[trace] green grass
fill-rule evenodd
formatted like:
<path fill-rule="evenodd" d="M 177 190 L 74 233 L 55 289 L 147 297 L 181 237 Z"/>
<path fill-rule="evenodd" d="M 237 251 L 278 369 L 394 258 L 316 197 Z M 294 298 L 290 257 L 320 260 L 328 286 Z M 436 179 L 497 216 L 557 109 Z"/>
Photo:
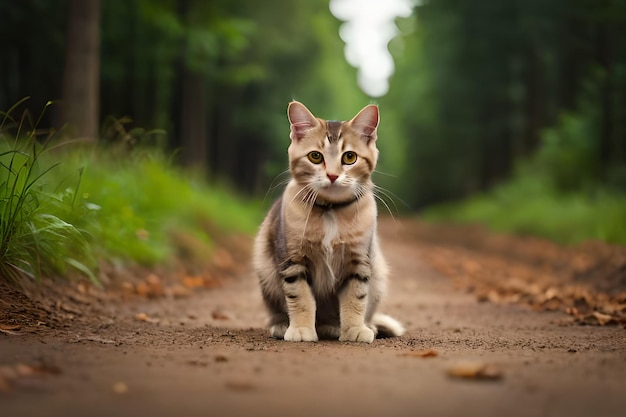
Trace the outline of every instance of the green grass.
<path fill-rule="evenodd" d="M 626 196 L 619 192 L 600 189 L 583 192 L 558 192 L 540 175 L 527 175 L 519 176 L 487 193 L 470 198 L 462 202 L 434 207 L 425 211 L 422 217 L 428 221 L 438 222 L 445 221 L 482 224 L 495 231 L 540 236 L 565 244 L 574 244 L 589 240 L 600 240 L 611 243 L 626 245 Z"/>
<path fill-rule="evenodd" d="M 162 154 L 154 150 L 127 156 L 121 159 L 109 154 L 100 154 L 96 160 L 77 158 L 73 163 L 76 170 L 80 166 L 85 166 L 79 191 L 79 197 L 83 206 L 82 219 L 76 221 L 85 223 L 85 229 L 89 231 L 99 256 L 132 261 L 150 265 L 167 261 L 176 251 L 175 237 L 182 234 L 193 237 L 195 241 L 209 249 L 213 243 L 212 233 L 253 233 L 261 217 L 260 206 L 236 197 L 233 193 L 221 187 L 208 185 L 200 179 L 173 167 Z"/>
<path fill-rule="evenodd" d="M 72 277 L 80 274 L 96 282 L 98 260 L 124 265 L 137 264 L 152 266 L 167 263 L 189 251 L 197 258 L 208 260 L 216 238 L 232 233 L 254 233 L 262 217 L 261 205 L 238 197 L 225 187 L 210 186 L 199 176 L 176 167 L 157 149 L 122 150 L 118 147 L 55 142 L 54 135 L 40 138 L 35 127 L 25 132 L 25 119 L 14 120 L 7 116 L 0 128 L 0 278 L 20 283 L 25 279 L 38 280 L 42 277 Z"/>
<path fill-rule="evenodd" d="M 72 209 L 72 201 L 67 198 L 69 194 L 50 192 L 46 186 L 46 180 L 59 164 L 45 158 L 49 147 L 40 144 L 35 135 L 36 125 L 27 132 L 21 133 L 26 124 L 24 119 L 17 121 L 4 114 L 0 129 L 0 276 L 17 283 L 25 276 L 38 281 L 42 276 L 66 274 L 71 270 L 77 271 L 95 281 L 95 277 L 91 271 L 95 263 L 84 235 L 81 230 L 64 220 Z M 5 133 L 9 126 L 14 126 L 18 136 L 22 134 L 24 138 L 17 140 Z M 49 136 L 44 142 L 50 141 Z"/>

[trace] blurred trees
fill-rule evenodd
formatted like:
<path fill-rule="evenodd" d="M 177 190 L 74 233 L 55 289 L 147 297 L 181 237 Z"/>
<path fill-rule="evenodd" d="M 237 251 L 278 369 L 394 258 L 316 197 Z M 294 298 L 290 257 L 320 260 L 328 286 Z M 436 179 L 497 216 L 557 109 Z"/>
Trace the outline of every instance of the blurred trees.
<path fill-rule="evenodd" d="M 100 31 L 100 136 L 104 141 L 121 139 L 130 143 L 148 135 L 142 134 L 155 127 L 167 131 L 167 146 L 177 154 L 181 162 L 204 171 L 214 180 L 227 181 L 247 191 L 264 193 L 272 178 L 287 167 L 286 149 L 288 145 L 287 104 L 292 99 L 304 100 L 318 115 L 326 117 L 348 117 L 367 101 L 356 85 L 355 71 L 343 60 L 343 44 L 338 35 L 339 22 L 330 15 L 327 0 L 271 0 L 260 2 L 241 0 L 131 0 L 101 2 Z M 0 34 L 6 40 L 0 65 L 0 109 L 6 110 L 23 97 L 32 96 L 25 105 L 35 116 L 47 101 L 62 98 L 69 102 L 68 112 L 50 116 L 49 123 L 68 121 L 76 127 L 89 121 L 71 116 L 71 108 L 85 108 L 89 103 L 76 95 L 82 90 L 70 89 L 94 73 L 91 68 L 83 67 L 71 58 L 86 52 L 80 44 L 92 38 L 84 27 L 77 36 L 71 29 L 76 24 L 91 26 L 94 19 L 75 18 L 70 12 L 80 4 L 95 5 L 100 2 L 26 0 L 22 2 L 0 3 L 0 13 L 3 17 Z M 62 65 L 67 51 L 68 66 Z"/>
<path fill-rule="evenodd" d="M 562 189 L 580 188 L 591 182 L 626 188 L 626 2 L 622 0 L 573 0 L 569 2 L 554 0 L 486 0 L 478 2 L 466 0 L 430 0 L 420 3 L 411 22 L 400 22 L 412 30 L 392 44 L 396 51 L 398 69 L 389 95 L 382 100 L 385 108 L 393 107 L 397 114 L 398 133 L 405 138 L 409 160 L 402 173 L 404 193 L 413 207 L 460 197 L 488 188 L 510 175 L 518 161 L 540 149 L 540 155 L 535 157 L 536 167 L 550 171 L 547 176 L 554 179 Z"/>
<path fill-rule="evenodd" d="M 399 21 L 403 35 L 389 44 L 397 60 L 389 94 L 380 99 L 382 121 L 380 131 L 381 171 L 392 175 L 377 177 L 377 182 L 400 196 L 411 208 L 458 198 L 490 187 L 511 175 L 522 160 L 532 160 L 531 169 L 543 173 L 560 190 L 578 190 L 599 185 L 626 189 L 626 0 L 480 0 L 425 0 L 418 3 L 414 17 Z M 347 119 L 370 101 L 356 86 L 356 71 L 345 62 L 338 30 L 340 24 L 329 12 L 327 0 L 131 0 L 100 2 L 100 139 L 133 142 L 155 127 L 167 131 L 164 142 L 182 163 L 205 172 L 211 179 L 228 182 L 248 192 L 264 193 L 272 178 L 287 168 L 288 129 L 285 112 L 288 100 L 301 99 L 318 117 Z M 19 2 L 0 2 L 0 35 L 4 41 L 0 69 L 0 109 L 6 110 L 26 95 L 33 97 L 26 104 L 35 115 L 47 101 L 63 98 L 79 108 L 88 104 L 63 88 L 63 79 L 75 82 L 94 71 L 70 72 L 80 64 L 64 65 L 64 56 L 89 36 L 69 35 L 71 5 L 86 3 L 69 0 L 26 0 Z M 76 117 L 49 114 L 48 122 L 67 119 L 77 124 Z"/>

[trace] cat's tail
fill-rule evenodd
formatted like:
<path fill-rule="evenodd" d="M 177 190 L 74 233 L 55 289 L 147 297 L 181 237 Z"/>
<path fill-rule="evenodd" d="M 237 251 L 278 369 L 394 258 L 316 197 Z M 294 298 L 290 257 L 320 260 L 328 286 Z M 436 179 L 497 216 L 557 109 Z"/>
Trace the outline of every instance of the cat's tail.
<path fill-rule="evenodd" d="M 405 329 L 403 325 L 398 321 L 390 316 L 385 314 L 377 313 L 372 316 L 372 323 L 377 329 L 377 338 L 384 338 L 401 336 L 405 333 Z"/>

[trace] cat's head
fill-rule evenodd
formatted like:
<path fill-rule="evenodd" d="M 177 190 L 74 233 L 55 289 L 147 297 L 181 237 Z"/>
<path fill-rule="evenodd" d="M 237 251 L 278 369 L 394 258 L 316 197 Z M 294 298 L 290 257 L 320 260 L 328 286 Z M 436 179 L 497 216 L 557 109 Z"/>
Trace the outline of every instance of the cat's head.
<path fill-rule="evenodd" d="M 294 101 L 289 104 L 288 113 L 291 130 L 290 134 L 291 142 L 289 149 L 290 168 L 293 179 L 308 190 L 319 201 L 332 204 L 346 202 L 359 197 L 372 187 L 371 176 L 377 163 L 378 155 L 376 144 L 379 115 L 378 107 L 374 105 L 365 106 L 354 118 L 347 122 L 327 121 L 317 118 L 301 103 Z"/>

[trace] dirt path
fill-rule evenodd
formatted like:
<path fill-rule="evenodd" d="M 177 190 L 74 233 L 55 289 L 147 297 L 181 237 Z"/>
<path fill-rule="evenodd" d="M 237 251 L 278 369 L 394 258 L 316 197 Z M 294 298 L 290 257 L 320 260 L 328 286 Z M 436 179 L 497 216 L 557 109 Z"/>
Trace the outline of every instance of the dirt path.
<path fill-rule="evenodd" d="M 0 365 L 11 388 L 3 393 L 0 385 L 0 415 L 6 417 L 53 416 L 329 416 L 596 416 L 622 416 L 626 407 L 626 332 L 619 326 L 596 327 L 563 325 L 561 313 L 535 312 L 521 306 L 478 303 L 475 297 L 454 289 L 450 280 L 439 275 L 424 262 L 415 244 L 400 235 L 397 228 L 387 223 L 383 228 L 383 248 L 394 271 L 389 294 L 381 309 L 404 322 L 409 332 L 401 338 L 377 340 L 371 345 L 326 342 L 297 344 L 269 339 L 263 326 L 264 313 L 254 277 L 248 273 L 222 287 L 181 299 L 165 299 L 127 303 L 84 324 L 61 330 L 19 335 L 0 334 Z M 466 364 L 488 365 L 487 373 L 500 378 L 481 380 Z M 455 378 L 448 375 L 450 369 L 469 373 L 470 379 Z M 136 320 L 139 313 L 145 314 L 146 321 Z"/>

